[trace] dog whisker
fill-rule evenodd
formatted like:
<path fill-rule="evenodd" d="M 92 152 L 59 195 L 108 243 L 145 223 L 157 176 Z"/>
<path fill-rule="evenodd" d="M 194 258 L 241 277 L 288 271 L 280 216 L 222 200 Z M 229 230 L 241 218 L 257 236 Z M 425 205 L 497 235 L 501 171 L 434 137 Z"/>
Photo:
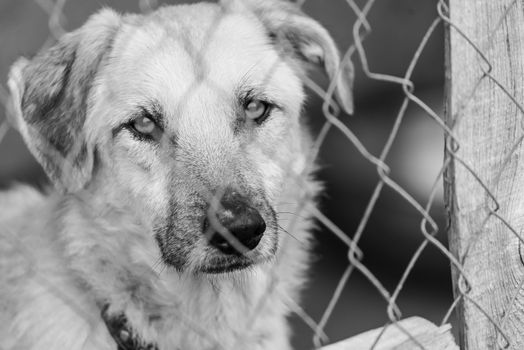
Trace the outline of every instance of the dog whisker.
<path fill-rule="evenodd" d="M 293 215 L 297 217 L 302 219 L 306 220 L 309 219 L 304 216 L 300 215 L 296 213 L 290 212 L 286 212 L 280 211 L 276 213 L 279 214 L 284 214 Z"/>
<path fill-rule="evenodd" d="M 282 227 L 283 226 L 278 225 L 278 228 L 288 235 L 294 239 L 302 245 L 306 245 L 307 244 L 296 237 L 296 236 L 292 234 Z"/>
<path fill-rule="evenodd" d="M 158 276 L 159 275 L 160 275 L 161 270 L 159 271 L 156 270 L 160 267 L 162 267 L 166 264 L 163 263 L 162 257 L 159 257 L 152 266 L 152 270 L 156 272 Z"/>

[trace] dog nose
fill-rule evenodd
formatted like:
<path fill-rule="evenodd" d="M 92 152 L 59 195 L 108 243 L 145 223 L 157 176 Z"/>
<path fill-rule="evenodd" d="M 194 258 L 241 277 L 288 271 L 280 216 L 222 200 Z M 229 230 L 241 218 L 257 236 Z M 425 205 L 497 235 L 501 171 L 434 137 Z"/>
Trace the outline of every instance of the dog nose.
<path fill-rule="evenodd" d="M 242 196 L 236 192 L 226 192 L 220 201 L 220 208 L 210 214 L 215 216 L 219 224 L 229 232 L 233 237 L 237 239 L 244 250 L 253 250 L 259 243 L 266 228 L 266 224 L 258 211 L 254 208 L 248 205 L 248 201 Z M 221 228 L 213 228 L 212 222 L 207 216 L 204 222 L 204 233 L 210 238 L 208 243 L 225 254 L 240 254 L 239 247 L 235 248 L 235 244 L 231 242 L 219 232 Z"/>

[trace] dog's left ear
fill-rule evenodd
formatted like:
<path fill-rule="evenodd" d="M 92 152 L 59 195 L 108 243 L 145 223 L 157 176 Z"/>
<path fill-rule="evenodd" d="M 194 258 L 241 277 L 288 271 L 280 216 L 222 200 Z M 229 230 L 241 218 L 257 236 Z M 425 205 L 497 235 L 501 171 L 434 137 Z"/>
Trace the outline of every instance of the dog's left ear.
<path fill-rule="evenodd" d="M 86 137 L 85 124 L 90 104 L 90 93 L 102 61 L 109 50 L 117 28 L 120 23 L 120 16 L 109 9 L 104 9 L 90 18 L 82 27 L 63 36 L 55 46 L 43 51 L 30 60 L 22 58 L 15 62 L 11 68 L 8 84 L 11 96 L 11 123 L 21 134 L 28 147 L 56 187 L 66 192 L 74 192 L 85 187 L 92 177 L 94 158 L 94 146 Z"/>
<path fill-rule="evenodd" d="M 346 113 L 352 114 L 354 107 L 352 91 L 354 76 L 354 70 L 351 62 L 340 63 L 340 54 L 334 41 L 326 29 L 316 21 L 302 12 L 296 5 L 288 1 L 278 0 L 223 0 L 222 3 L 227 7 L 240 10 L 248 10 L 255 14 L 267 29 L 270 36 L 278 47 L 284 50 L 284 53 L 305 63 L 322 66 L 331 80 L 336 79 L 335 97 Z"/>

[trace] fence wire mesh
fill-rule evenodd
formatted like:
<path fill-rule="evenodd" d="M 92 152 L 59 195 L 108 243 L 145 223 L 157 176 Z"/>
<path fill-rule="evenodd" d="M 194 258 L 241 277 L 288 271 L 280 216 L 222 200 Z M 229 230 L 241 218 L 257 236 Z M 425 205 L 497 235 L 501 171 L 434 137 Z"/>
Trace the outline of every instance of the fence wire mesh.
<path fill-rule="evenodd" d="M 469 163 L 457 155 L 461 141 L 454 137 L 454 128 L 463 116 L 458 113 L 454 118 L 455 124 L 446 123 L 442 113 L 429 106 L 423 99 L 416 95 L 412 77 L 428 43 L 437 35 L 445 24 L 465 38 L 484 63 L 478 66 L 483 70 L 478 84 L 487 79 L 495 83 L 515 104 L 522 114 L 524 110 L 517 100 L 492 73 L 492 64 L 484 53 L 486 49 L 478 46 L 450 20 L 448 7 L 444 1 L 436 2 L 434 19 L 427 28 L 410 60 L 403 76 L 396 76 L 376 72 L 369 62 L 365 44 L 373 29 L 372 13 L 375 5 L 375 0 L 360 1 L 346 0 L 348 14 L 352 13 L 356 18 L 352 28 L 353 43 L 342 50 L 342 65 L 355 64 L 364 74 L 367 79 L 380 84 L 397 84 L 404 94 L 395 112 L 394 122 L 383 144 L 381 151 L 375 154 L 366 147 L 366 142 L 354 133 L 344 120 L 347 116 L 340 118 L 340 111 L 332 103 L 337 81 L 332 78 L 326 90 L 304 75 L 304 83 L 323 100 L 322 111 L 325 121 L 315 138 L 306 169 L 306 173 L 310 170 L 329 135 L 340 132 L 348 141 L 347 146 L 355 149 L 362 158 L 376 169 L 378 180 L 370 194 L 360 220 L 353 231 L 343 230 L 322 211 L 315 208 L 304 208 L 306 201 L 296 207 L 296 217 L 305 209 L 321 224 L 322 229 L 331 233 L 346 247 L 347 261 L 343 272 L 339 277 L 338 282 L 330 295 L 324 295 L 325 308 L 320 317 L 310 316 L 307 310 L 292 300 L 288 300 L 289 306 L 310 329 L 309 336 L 315 348 L 320 348 L 330 340 L 326 330 L 340 299 L 351 285 L 350 281 L 356 273 L 361 273 L 386 302 L 384 323 L 386 327 L 397 327 L 422 349 L 428 348 L 398 323 L 403 314 L 398 302 L 400 296 L 405 289 L 411 274 L 427 247 L 433 247 L 445 257 L 457 272 L 458 294 L 442 315 L 441 324 L 447 324 L 460 303 L 471 303 L 483 313 L 500 335 L 500 348 L 507 348 L 512 344 L 504 329 L 506 318 L 511 312 L 524 283 L 524 278 L 515 289 L 515 296 L 507 302 L 503 316 L 493 314 L 473 297 L 471 292 L 474 288 L 463 268 L 469 256 L 474 254 L 475 242 L 469 242 L 465 255 L 457 257 L 452 254 L 438 234 L 446 231 L 446 227 L 439 227 L 432 214 L 443 181 L 452 161 L 458 162 L 470 172 L 487 193 L 489 199 L 486 203 L 487 215 L 479 225 L 479 230 L 490 220 L 499 220 L 522 241 L 520 235 L 500 213 L 497 199 L 492 190 L 497 184 L 486 185 Z M 388 288 L 365 263 L 366 252 L 359 247 L 378 202 L 386 188 L 394 192 L 420 215 L 420 241 L 394 288 Z M 434 128 L 441 130 L 446 140 L 446 152 L 441 166 L 425 202 L 421 202 L 393 178 L 388 159 L 405 121 L 409 106 L 415 106 L 434 123 Z M 49 37 L 41 46 L 47 48 L 68 31 L 64 28 L 67 18 L 64 14 L 64 6 L 75 6 L 75 0 L 33 0 L 47 14 Z M 151 12 L 163 3 L 152 0 L 138 0 L 138 8 L 144 13 Z M 0 102 L 6 107 L 6 115 L 13 112 L 8 106 L 9 95 L 3 84 L 0 88 Z M 206 330 L 193 323 L 189 315 L 182 316 L 196 332 L 206 338 Z M 5 117 L 0 125 L 0 143 L 10 131 Z M 31 253 L 24 250 L 23 244 L 13 235 L 13 243 L 28 259 L 32 259 Z M 55 287 L 57 294 L 74 306 L 76 302 Z M 524 137 L 522 135 L 505 159 L 510 159 Z M 299 181 L 303 181 L 303 174 L 295 174 L 290 168 L 289 175 Z M 293 236 L 293 221 L 286 226 L 286 232 Z M 376 339 L 372 348 L 380 346 L 382 332 Z M 219 84 L 209 81 L 205 82 L 220 92 Z M 194 48 L 196 57 L 206 50 L 204 48 Z M 309 0 L 298 0 L 296 6 L 304 6 Z M 224 348 L 220 341 L 211 339 L 218 348 Z M 45 276 L 33 276 L 46 285 Z M 265 307 L 263 299 L 255 310 Z M 257 318 L 257 311 L 252 314 L 252 323 Z M 279 278 L 276 272 L 272 275 L 275 280 Z M 186 94 L 193 94 L 190 88 Z M 358 116 L 359 105 L 355 109 Z M 351 314 L 351 309 L 343 311 Z M 213 35 L 211 26 L 209 36 Z M 474 90 L 469 97 L 474 96 Z"/>

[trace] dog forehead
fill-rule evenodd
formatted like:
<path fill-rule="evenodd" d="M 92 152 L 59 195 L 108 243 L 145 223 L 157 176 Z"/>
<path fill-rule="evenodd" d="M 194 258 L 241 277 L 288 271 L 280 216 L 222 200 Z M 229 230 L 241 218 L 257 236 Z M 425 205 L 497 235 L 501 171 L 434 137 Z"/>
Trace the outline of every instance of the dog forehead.
<path fill-rule="evenodd" d="M 185 98 L 199 86 L 206 85 L 210 91 L 214 88 L 216 94 L 227 98 L 243 84 L 271 89 L 280 89 L 279 94 L 284 95 L 287 88 L 290 94 L 295 94 L 300 88 L 294 73 L 290 67 L 284 63 L 270 41 L 261 22 L 255 18 L 245 14 L 226 12 L 217 5 L 210 4 L 200 5 L 166 7 L 137 25 L 130 25 L 120 34 L 113 51 L 110 73 L 114 78 L 115 84 L 125 96 L 137 95 L 171 101 L 178 101 Z"/>

